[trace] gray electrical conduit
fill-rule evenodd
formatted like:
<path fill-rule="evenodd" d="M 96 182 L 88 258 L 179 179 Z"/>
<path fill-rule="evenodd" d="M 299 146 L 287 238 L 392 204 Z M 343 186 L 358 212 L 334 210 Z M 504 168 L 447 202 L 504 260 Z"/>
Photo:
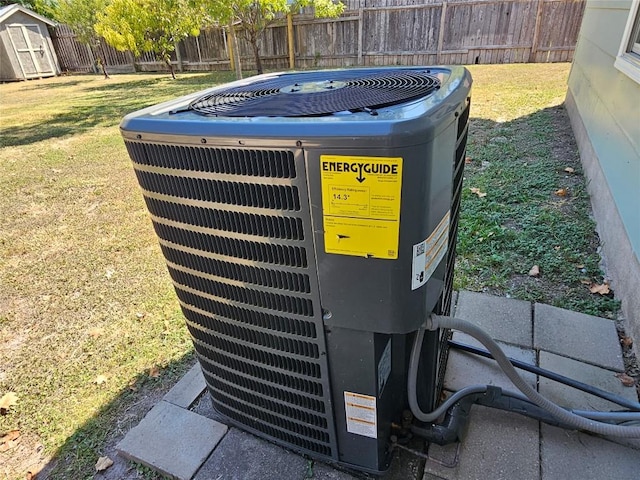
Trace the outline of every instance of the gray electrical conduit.
<path fill-rule="evenodd" d="M 440 328 L 447 328 L 461 331 L 470 335 L 478 340 L 484 345 L 513 384 L 535 404 L 548 412 L 563 423 L 570 425 L 579 430 L 583 430 L 602 435 L 632 438 L 640 438 L 640 427 L 614 425 L 593 420 L 577 415 L 559 406 L 542 396 L 525 381 L 518 373 L 495 341 L 485 332 L 474 324 L 457 318 L 435 315 L 431 315 L 426 321 L 425 326 L 427 330 L 436 330 Z M 410 408 L 415 418 L 423 422 L 433 422 L 439 417 L 454 403 L 459 399 L 469 394 L 486 392 L 487 387 L 479 385 L 467 387 L 457 392 L 438 408 L 432 412 L 428 413 L 422 412 L 418 404 L 416 388 L 418 366 L 421 346 L 425 330 L 421 328 L 418 332 L 412 349 L 408 375 L 408 397 Z"/>
<path fill-rule="evenodd" d="M 466 396 L 478 393 L 484 393 L 488 391 L 487 385 L 470 385 L 454 393 L 445 400 L 441 405 L 431 412 L 427 414 L 420 411 L 421 415 L 420 418 L 412 411 L 415 417 L 424 422 L 430 423 L 435 421 L 457 402 Z M 640 412 L 617 411 L 611 412 L 604 412 L 584 410 L 569 410 L 577 415 L 595 420 L 612 422 L 640 422 Z M 524 395 L 520 393 L 503 390 L 501 395 L 508 397 L 533 403 Z M 417 384 L 413 380 L 409 386 L 410 396 L 412 391 L 411 388 Z M 413 397 L 414 401 L 416 397 L 414 394 L 410 399 L 410 404 Z M 410 374 L 409 379 L 413 379 L 415 375 Z"/>

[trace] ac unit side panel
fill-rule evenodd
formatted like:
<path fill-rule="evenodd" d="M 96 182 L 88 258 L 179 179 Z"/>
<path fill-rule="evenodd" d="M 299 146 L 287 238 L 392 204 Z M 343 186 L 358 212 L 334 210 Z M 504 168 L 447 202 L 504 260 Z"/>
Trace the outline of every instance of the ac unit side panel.
<path fill-rule="evenodd" d="M 433 140 L 425 143 L 390 149 L 367 148 L 365 143 L 360 149 L 333 149 L 329 143 L 325 148 L 305 149 L 307 161 L 322 307 L 332 313 L 325 323 L 334 326 L 385 333 L 408 333 L 416 330 L 435 306 L 444 287 L 448 225 L 451 206 L 453 161 L 456 139 L 454 116 L 452 112 L 448 126 Z M 378 258 L 379 251 L 358 250 L 341 254 L 332 253 L 327 245 L 339 236 L 339 244 L 348 245 L 363 228 L 368 228 L 372 249 L 379 241 L 377 234 L 391 222 L 367 217 L 375 204 L 366 205 L 367 200 L 356 198 L 354 208 L 364 205 L 361 210 L 354 210 L 356 218 L 351 218 L 348 209 L 337 208 L 337 216 L 326 209 L 327 201 L 323 197 L 361 191 L 370 198 L 377 194 L 374 189 L 367 186 L 367 175 L 356 170 L 346 175 L 342 174 L 334 183 L 328 184 L 321 168 L 327 168 L 325 159 L 343 159 L 347 164 L 351 159 L 359 165 L 379 159 L 402 159 L 400 206 L 396 244 L 397 258 Z M 441 238 L 430 251 L 434 257 L 429 279 L 417 287 L 413 277 L 417 274 L 414 267 L 414 246 L 433 236 L 436 231 Z M 361 183 L 357 180 L 343 188 L 336 184 L 354 181 L 347 176 L 364 179 Z M 360 230 L 350 227 L 354 221 Z M 345 203 L 353 201 L 351 196 Z"/>
<path fill-rule="evenodd" d="M 200 148 L 128 140 L 127 146 L 172 278 L 215 408 L 221 415 L 270 439 L 302 452 L 332 460 L 338 459 L 327 356 L 309 210 L 304 157 L 301 150 L 244 150 L 208 147 Z"/>
<path fill-rule="evenodd" d="M 379 334 L 337 327 L 327 327 L 327 342 L 340 462 L 349 465 L 372 472 L 382 472 L 388 469 L 391 458 L 390 444 L 389 440 L 392 433 L 392 424 L 401 424 L 403 410 L 406 404 L 406 335 Z"/>

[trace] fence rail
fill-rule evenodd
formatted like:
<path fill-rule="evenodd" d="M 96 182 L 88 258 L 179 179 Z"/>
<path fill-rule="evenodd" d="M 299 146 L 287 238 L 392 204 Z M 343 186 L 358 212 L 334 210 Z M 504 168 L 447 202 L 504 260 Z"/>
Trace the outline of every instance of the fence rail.
<path fill-rule="evenodd" d="M 315 19 L 306 11 L 293 17 L 295 68 L 385 65 L 518 63 L 528 62 L 539 63 L 571 61 L 576 44 L 586 0 L 421 0 L 343 0 L 347 8 L 341 17 L 333 19 Z M 179 44 L 179 54 L 172 59 L 179 71 L 201 71 L 230 69 L 228 38 L 225 29 L 211 28 L 202 31 L 198 37 L 187 38 Z M 60 25 L 52 29 L 52 37 L 62 69 L 71 72 L 88 72 L 95 68 L 95 59 L 91 50 L 76 41 L 68 26 Z M 260 42 L 261 57 L 265 69 L 289 68 L 289 59 L 286 23 L 284 19 L 267 28 Z M 163 71 L 168 68 L 148 53 L 136 58 L 129 52 L 119 52 L 103 43 L 99 48 L 109 70 L 119 72 L 148 71 Z M 255 64 L 251 48 L 238 31 L 237 44 L 244 69 L 255 69 Z"/>

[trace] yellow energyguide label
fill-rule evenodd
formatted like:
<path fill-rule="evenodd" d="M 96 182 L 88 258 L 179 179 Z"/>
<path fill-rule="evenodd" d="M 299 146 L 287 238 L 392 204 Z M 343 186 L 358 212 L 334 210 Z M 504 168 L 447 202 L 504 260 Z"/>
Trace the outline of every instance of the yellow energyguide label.
<path fill-rule="evenodd" d="M 323 220 L 326 253 L 389 259 L 398 259 L 398 251 L 403 159 L 399 157 L 378 157 L 327 155 L 320 155 L 320 164 L 322 192 Z"/>

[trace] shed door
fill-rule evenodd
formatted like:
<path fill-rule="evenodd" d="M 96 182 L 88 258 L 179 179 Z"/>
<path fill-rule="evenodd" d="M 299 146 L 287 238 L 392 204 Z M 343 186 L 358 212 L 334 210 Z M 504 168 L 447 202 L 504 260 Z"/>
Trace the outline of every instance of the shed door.
<path fill-rule="evenodd" d="M 18 24 L 8 25 L 9 35 L 25 78 L 39 77 L 45 74 L 54 74 L 51 58 L 50 58 L 48 45 L 45 38 L 42 34 L 39 25 L 35 24 L 25 25 Z"/>

